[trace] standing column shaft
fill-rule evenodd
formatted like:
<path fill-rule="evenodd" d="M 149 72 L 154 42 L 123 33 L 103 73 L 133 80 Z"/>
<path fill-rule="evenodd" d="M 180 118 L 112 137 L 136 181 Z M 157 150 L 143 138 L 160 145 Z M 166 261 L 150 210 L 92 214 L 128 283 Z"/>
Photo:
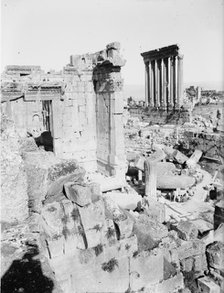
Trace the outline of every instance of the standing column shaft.
<path fill-rule="evenodd" d="M 146 196 L 156 198 L 157 184 L 157 174 L 156 163 L 154 162 L 152 162 L 146 159 L 144 164 L 145 178 L 145 194 Z"/>
<path fill-rule="evenodd" d="M 154 89 L 155 99 L 154 106 L 157 107 L 158 107 L 158 67 L 157 60 L 155 60 L 154 73 L 154 82 L 155 80 L 154 85 Z"/>
<path fill-rule="evenodd" d="M 152 85 L 152 66 L 150 61 L 149 63 L 149 78 L 148 85 L 149 89 L 148 93 L 149 97 L 149 106 L 152 107 L 153 107 L 154 103 L 153 100 Z"/>
<path fill-rule="evenodd" d="M 172 56 L 170 59 L 170 95 L 169 108 L 172 109 L 173 109 L 174 93 L 174 77 L 173 79 L 174 75 L 174 61 Z"/>
<path fill-rule="evenodd" d="M 166 60 L 162 59 L 162 88 L 163 104 L 163 109 L 165 110 L 167 106 L 166 95 L 166 83 L 167 85 L 166 69 L 165 61 Z"/>
<path fill-rule="evenodd" d="M 158 98 L 158 106 L 160 109 L 161 105 L 161 65 L 160 60 L 157 60 L 157 83 L 158 95 L 157 99 Z"/>
<path fill-rule="evenodd" d="M 177 98 L 177 107 L 180 108 L 183 104 L 183 55 L 179 55 L 181 56 L 178 56 L 178 74 L 177 91 L 178 91 Z"/>
<path fill-rule="evenodd" d="M 151 61 L 149 65 L 150 72 L 149 70 L 150 76 L 150 91 L 151 103 L 151 107 L 152 107 L 156 106 L 154 104 L 154 70 L 152 62 Z"/>
<path fill-rule="evenodd" d="M 166 93 L 167 107 L 167 111 L 169 110 L 170 100 L 170 60 L 168 57 L 166 60 Z"/>
<path fill-rule="evenodd" d="M 166 107 L 166 73 L 165 68 L 164 59 L 161 59 L 161 107 L 163 111 Z"/>
<path fill-rule="evenodd" d="M 177 70 L 176 59 L 177 59 L 175 55 L 173 58 L 173 102 L 175 110 L 177 106 Z"/>
<path fill-rule="evenodd" d="M 149 94 L 148 96 L 149 90 L 149 64 L 147 61 L 145 64 L 145 102 L 147 107 L 149 103 Z"/>

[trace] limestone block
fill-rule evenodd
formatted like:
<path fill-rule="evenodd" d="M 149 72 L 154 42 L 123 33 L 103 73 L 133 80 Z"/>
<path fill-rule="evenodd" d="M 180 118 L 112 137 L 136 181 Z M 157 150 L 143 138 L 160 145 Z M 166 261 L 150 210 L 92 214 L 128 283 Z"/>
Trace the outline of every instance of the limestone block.
<path fill-rule="evenodd" d="M 184 241 L 183 240 L 178 248 L 178 258 L 181 260 L 185 258 L 186 258 L 198 255 L 204 253 L 205 253 L 205 245 L 202 240 L 197 239 L 193 239 L 195 240 Z"/>
<path fill-rule="evenodd" d="M 104 202 L 101 200 L 99 200 L 94 203 L 92 203 L 82 207 L 78 207 L 81 218 L 82 224 L 85 231 L 95 228 L 96 226 L 100 226 L 100 227 L 104 224 L 105 218 Z"/>
<path fill-rule="evenodd" d="M 194 266 L 193 268 L 195 272 L 203 272 L 207 270 L 207 263 L 206 254 L 202 253 L 202 254 L 195 256 L 194 257 Z"/>
<path fill-rule="evenodd" d="M 185 272 L 189 272 L 192 271 L 193 267 L 194 261 L 193 257 L 189 257 L 187 258 L 186 258 L 182 260 L 181 261 L 180 263 L 181 267 L 181 271 Z"/>
<path fill-rule="evenodd" d="M 178 188 L 185 189 L 192 186 L 195 182 L 195 179 L 192 177 L 184 175 L 160 175 L 162 176 L 157 176 L 157 188 L 160 189 L 176 189 Z"/>
<path fill-rule="evenodd" d="M 178 234 L 181 239 L 185 240 L 196 239 L 198 235 L 198 230 L 196 226 L 191 222 L 189 221 L 184 221 L 182 220 L 178 223 L 177 228 Z"/>
<path fill-rule="evenodd" d="M 148 216 L 144 215 L 140 215 L 138 219 L 134 225 L 133 232 L 137 237 L 138 241 L 138 245 L 139 251 L 152 249 L 153 248 L 157 246 L 160 240 L 168 235 L 168 231 L 166 227 L 160 223 L 151 221 Z"/>
<path fill-rule="evenodd" d="M 207 251 L 208 265 L 211 267 L 221 271 L 223 274 L 224 272 L 224 243 L 222 242 L 214 242 L 207 247 Z"/>
<path fill-rule="evenodd" d="M 72 182 L 66 182 L 64 185 L 66 196 L 67 198 L 76 204 L 82 207 L 91 203 L 91 188 L 88 186 L 83 185 L 85 184 L 80 185 L 71 183 Z"/>
<path fill-rule="evenodd" d="M 112 246 L 116 244 L 117 242 L 117 237 L 115 228 L 113 220 L 109 219 L 106 218 L 105 221 L 104 225 L 102 229 L 103 237 L 102 243 L 108 245 L 108 246 Z"/>
<path fill-rule="evenodd" d="M 201 234 L 202 234 L 213 229 L 213 225 L 209 222 L 202 219 L 194 219 L 196 220 L 192 220 L 192 222 L 196 227 Z"/>
<path fill-rule="evenodd" d="M 28 216 L 28 210 L 27 177 L 24 164 L 20 152 L 20 138 L 12 122 L 7 120 L 5 117 L 2 117 L 1 130 L 1 150 L 0 154 L 1 168 L 1 217 L 2 221 L 9 222 L 20 222 L 25 220 Z"/>
<path fill-rule="evenodd" d="M 184 279 L 182 274 L 180 273 L 175 276 L 160 283 L 149 287 L 147 289 L 152 291 L 148 291 L 151 293 L 170 293 L 179 292 L 179 291 L 184 289 Z"/>
<path fill-rule="evenodd" d="M 147 203 L 146 207 L 145 205 L 144 213 L 153 221 L 157 221 L 161 223 L 165 222 L 165 205 L 159 202 L 152 199 L 153 198 L 148 198 Z"/>
<path fill-rule="evenodd" d="M 224 200 L 220 200 L 215 206 L 214 219 L 214 226 L 215 230 L 221 223 L 224 223 Z"/>
<path fill-rule="evenodd" d="M 64 246 L 64 237 L 62 236 L 56 239 L 47 241 L 47 246 L 49 250 L 50 257 L 53 258 L 63 255 L 65 251 Z"/>
<path fill-rule="evenodd" d="M 114 220 L 115 225 L 118 229 L 119 237 L 121 239 L 130 237 L 132 234 L 133 229 L 134 221 L 126 211 L 125 216 L 126 214 L 126 218 L 121 220 Z"/>
<path fill-rule="evenodd" d="M 113 201 L 121 208 L 127 210 L 133 210 L 136 208 L 138 203 L 141 202 L 142 198 L 139 194 L 135 193 L 124 193 L 113 191 L 112 191 L 105 194 L 105 198 L 109 198 Z"/>
<path fill-rule="evenodd" d="M 42 224 L 44 230 L 47 235 L 51 238 L 52 238 L 57 235 L 59 236 L 62 235 L 62 232 L 64 224 L 63 225 L 62 219 L 64 215 L 64 213 L 61 206 L 59 202 L 53 202 L 43 206 L 41 213 L 42 219 L 43 219 Z"/>
<path fill-rule="evenodd" d="M 87 242 L 88 248 L 92 248 L 97 246 L 101 244 L 102 242 L 102 232 L 97 230 L 98 229 L 92 229 L 88 230 L 85 230 L 85 234 Z"/>
<path fill-rule="evenodd" d="M 197 149 L 198 150 L 195 150 L 193 154 L 191 156 L 186 162 L 187 166 L 190 168 L 191 168 L 195 167 L 198 162 L 200 159 L 203 153 L 202 151 Z"/>
<path fill-rule="evenodd" d="M 207 293 L 221 293 L 220 287 L 210 278 L 206 276 L 207 277 L 205 277 L 198 279 L 198 287 L 200 291 L 200 292 Z"/>
<path fill-rule="evenodd" d="M 87 292 L 101 293 L 112 292 L 124 292 L 127 290 L 129 281 L 129 273 L 128 271 L 129 267 L 128 258 L 117 259 L 115 258 L 110 260 L 112 264 L 113 259 L 114 266 L 107 265 L 108 262 L 99 263 L 96 257 L 94 265 L 89 265 L 89 263 L 85 264 L 74 264 L 74 268 L 72 274 L 73 291 L 82 293 Z M 107 270 L 110 266 L 110 270 L 108 272 Z"/>
<path fill-rule="evenodd" d="M 138 246 L 137 239 L 136 235 L 134 235 L 128 238 L 122 239 L 117 243 L 118 249 L 118 254 L 119 258 L 125 257 L 128 256 L 133 256 L 134 253 L 138 250 Z"/>
<path fill-rule="evenodd" d="M 175 152 L 174 150 L 173 156 L 177 162 L 181 164 L 185 163 L 188 159 L 188 157 L 179 151 L 177 149 Z"/>
<path fill-rule="evenodd" d="M 140 253 L 136 256 L 130 259 L 130 285 L 131 289 L 135 292 L 143 287 L 147 287 L 151 284 L 159 283 L 159 282 L 163 280 L 163 264 L 164 260 L 162 251 L 157 250 L 159 251 L 151 251 L 151 253 L 147 251 L 142 252 Z"/>

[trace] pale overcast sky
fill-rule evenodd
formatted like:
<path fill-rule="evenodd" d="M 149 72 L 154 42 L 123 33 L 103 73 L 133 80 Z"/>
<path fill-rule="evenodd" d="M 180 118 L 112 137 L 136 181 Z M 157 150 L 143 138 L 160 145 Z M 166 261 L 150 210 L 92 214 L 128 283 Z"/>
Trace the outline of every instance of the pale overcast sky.
<path fill-rule="evenodd" d="M 122 72 L 126 84 L 144 84 L 144 65 L 140 53 L 146 51 L 173 44 L 179 44 L 184 55 L 184 82 L 198 82 L 207 81 L 219 83 L 223 80 L 224 72 L 224 25 L 223 21 L 224 7 L 224 0 L 79 0 L 2 0 L 2 46 L 1 55 L 3 68 L 8 64 L 40 65 L 45 70 L 53 69 L 60 70 L 69 60 L 70 54 L 80 54 L 97 51 L 105 48 L 106 44 L 115 41 L 120 41 L 122 48 L 122 53 L 127 62 Z"/>

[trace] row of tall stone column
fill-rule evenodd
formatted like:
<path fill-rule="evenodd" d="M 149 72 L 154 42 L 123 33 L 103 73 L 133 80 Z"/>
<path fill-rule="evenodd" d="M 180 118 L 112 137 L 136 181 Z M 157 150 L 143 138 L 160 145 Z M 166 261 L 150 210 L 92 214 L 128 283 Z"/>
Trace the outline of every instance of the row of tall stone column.
<path fill-rule="evenodd" d="M 151 60 L 149 61 L 145 61 L 145 87 L 146 105 L 151 108 L 155 108 L 170 111 L 168 110 L 178 109 L 182 106 L 183 92 L 183 55 L 178 55 L 165 58 Z"/>

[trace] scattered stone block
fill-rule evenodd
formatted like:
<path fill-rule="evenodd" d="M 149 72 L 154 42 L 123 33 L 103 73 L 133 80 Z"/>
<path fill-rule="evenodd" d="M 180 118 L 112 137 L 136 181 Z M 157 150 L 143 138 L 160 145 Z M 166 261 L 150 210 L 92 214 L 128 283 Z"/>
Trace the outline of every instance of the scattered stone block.
<path fill-rule="evenodd" d="M 150 286 L 148 285 L 158 283 L 163 280 L 163 265 L 164 259 L 162 250 L 158 250 L 156 249 L 150 252 L 148 251 L 144 251 L 138 254 L 137 256 L 130 259 L 130 285 L 131 289 L 135 292 L 143 287 Z"/>
<path fill-rule="evenodd" d="M 178 234 L 181 239 L 186 240 L 196 239 L 198 235 L 198 230 L 195 225 L 192 222 L 188 221 L 184 221 L 182 220 L 178 223 L 177 228 Z"/>
<path fill-rule="evenodd" d="M 194 265 L 193 270 L 196 272 L 203 272 L 207 270 L 207 263 L 206 254 L 204 253 L 201 254 L 196 256 L 194 256 Z"/>
<path fill-rule="evenodd" d="M 101 226 L 104 224 L 105 218 L 104 202 L 101 200 L 96 201 L 98 202 L 92 203 L 82 207 L 78 207 L 82 223 L 83 227 L 85 231 L 95 228 L 97 226 L 103 227 Z"/>
<path fill-rule="evenodd" d="M 158 222 L 151 221 L 148 216 L 144 215 L 140 215 L 138 219 L 135 223 L 134 225 L 133 232 L 137 237 L 138 241 L 138 247 L 139 251 L 152 249 L 153 248 L 157 246 L 160 240 L 168 235 L 168 231 L 166 227 L 162 224 Z"/>
<path fill-rule="evenodd" d="M 185 272 L 189 272 L 192 271 L 193 267 L 194 261 L 193 257 L 189 257 L 187 258 L 186 258 L 182 260 L 181 259 L 180 265 L 181 263 L 181 271 Z"/>
<path fill-rule="evenodd" d="M 178 257 L 180 260 L 197 255 L 199 255 L 203 253 L 205 253 L 205 245 L 202 240 L 196 239 L 192 240 L 186 241 L 182 241 L 180 245 L 177 249 L 178 253 Z"/>
<path fill-rule="evenodd" d="M 195 150 L 193 154 L 191 156 L 186 162 L 186 163 L 189 168 L 193 168 L 197 166 L 196 165 L 200 159 L 203 153 L 202 151 L 197 149 L 198 150 Z"/>
<path fill-rule="evenodd" d="M 147 286 L 146 292 L 155 293 L 167 293 L 182 292 L 182 289 L 184 289 L 184 279 L 182 274 L 180 273 L 175 276 L 171 278 L 154 285 L 149 286 L 149 287 Z"/>
<path fill-rule="evenodd" d="M 177 150 L 175 150 L 173 154 L 174 159 L 180 164 L 184 164 L 188 159 L 188 157 L 179 151 Z"/>
<path fill-rule="evenodd" d="M 91 193 L 92 195 L 91 189 L 89 186 L 81 185 L 74 184 L 70 182 L 68 182 L 64 184 L 64 185 L 66 197 L 73 202 L 82 207 L 86 205 L 91 203 Z"/>
<path fill-rule="evenodd" d="M 223 273 L 224 273 L 224 243 L 222 242 L 214 242 L 207 247 L 207 253 L 208 263 L 209 267 L 211 267 L 220 271 Z"/>
<path fill-rule="evenodd" d="M 202 277 L 204 278 L 199 278 L 198 281 L 198 287 L 200 291 L 200 292 L 207 293 L 221 293 L 220 287 L 210 278 L 208 277 Z"/>
<path fill-rule="evenodd" d="M 214 229 L 215 229 L 222 223 L 224 223 L 224 200 L 220 200 L 215 206 L 214 219 Z"/>
<path fill-rule="evenodd" d="M 153 198 L 148 198 L 147 203 L 145 207 L 144 212 L 152 221 L 157 221 L 161 223 L 165 222 L 165 205 L 157 201 L 153 200 Z"/>
<path fill-rule="evenodd" d="M 197 220 L 193 220 L 191 221 L 201 234 L 202 234 L 209 231 L 213 229 L 213 225 L 209 222 L 202 219 L 195 219 Z"/>

